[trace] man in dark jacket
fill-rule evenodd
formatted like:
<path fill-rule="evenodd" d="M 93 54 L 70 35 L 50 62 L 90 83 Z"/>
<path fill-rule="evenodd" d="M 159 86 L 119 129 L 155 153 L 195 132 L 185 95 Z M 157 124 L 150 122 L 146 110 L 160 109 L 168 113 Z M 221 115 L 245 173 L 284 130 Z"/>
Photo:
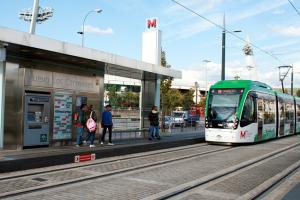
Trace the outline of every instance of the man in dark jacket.
<path fill-rule="evenodd" d="M 148 118 L 149 116 L 150 124 L 150 131 L 149 140 L 151 140 L 155 138 L 159 140 L 161 139 L 159 133 L 159 114 L 157 110 L 157 106 L 153 106 L 151 112 L 150 111 Z"/>
<path fill-rule="evenodd" d="M 115 145 L 112 142 L 112 126 L 113 128 L 112 115 L 111 110 L 112 106 L 110 105 L 106 105 L 105 110 L 102 114 L 102 118 L 101 125 L 103 129 L 101 140 L 101 145 L 103 145 L 104 144 L 106 131 L 108 128 L 109 134 L 109 141 L 108 145 Z"/>

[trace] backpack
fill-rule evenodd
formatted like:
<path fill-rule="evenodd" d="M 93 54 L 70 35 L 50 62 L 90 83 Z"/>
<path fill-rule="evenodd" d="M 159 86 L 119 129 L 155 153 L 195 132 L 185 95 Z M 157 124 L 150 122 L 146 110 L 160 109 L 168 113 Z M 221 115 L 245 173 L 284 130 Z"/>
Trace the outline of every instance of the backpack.
<path fill-rule="evenodd" d="M 86 123 L 86 126 L 90 133 L 91 132 L 92 132 L 96 131 L 97 125 L 93 118 L 92 117 L 93 111 L 91 111 L 90 116 Z"/>

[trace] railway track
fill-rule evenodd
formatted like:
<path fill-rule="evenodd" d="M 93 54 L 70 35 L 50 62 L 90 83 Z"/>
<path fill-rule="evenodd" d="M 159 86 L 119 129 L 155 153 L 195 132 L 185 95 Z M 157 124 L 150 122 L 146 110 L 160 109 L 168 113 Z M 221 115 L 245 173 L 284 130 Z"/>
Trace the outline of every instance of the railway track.
<path fill-rule="evenodd" d="M 3 177 L 0 181 L 0 199 L 60 199 L 66 197 L 73 200 L 85 198 L 90 199 L 100 198 L 107 199 L 207 199 L 202 197 L 190 198 L 191 194 L 204 192 L 209 199 L 263 199 L 273 188 L 277 187 L 278 183 L 295 170 L 299 169 L 300 163 L 300 142 L 296 141 L 300 136 L 296 136 L 260 144 L 234 147 L 203 144 L 171 149 L 125 156 L 118 158 L 109 159 L 96 163 L 88 163 L 84 166 L 69 166 L 65 169 L 50 171 L 29 173 L 16 177 Z M 91 185 L 98 185 L 96 191 L 90 188 Z M 252 177 L 259 177 L 255 182 Z M 243 187 L 237 187 L 240 183 Z"/>
<path fill-rule="evenodd" d="M 0 177 L 0 199 L 19 196 L 28 193 L 59 187 L 64 185 L 68 185 L 85 181 L 112 176 L 137 170 L 149 168 L 174 162 L 206 155 L 223 152 L 232 148 L 227 146 L 215 146 L 204 144 L 199 145 L 192 145 L 187 147 L 170 149 L 171 150 L 163 150 L 135 155 L 127 156 L 115 159 L 110 159 L 107 161 L 96 161 L 92 163 L 88 163 L 83 165 L 72 165 L 65 168 L 59 167 L 60 168 L 42 170 L 40 169 L 17 174 L 10 173 L 9 175 Z M 66 179 L 62 178 L 57 181 L 48 181 L 48 177 L 57 177 L 64 176 L 67 174 L 71 175 Z M 89 173 L 89 169 L 102 168 L 104 169 L 98 173 Z M 71 176 L 75 174 L 83 175 L 81 176 Z M 27 181 L 30 184 L 26 184 Z"/>
<path fill-rule="evenodd" d="M 248 170 L 256 166 L 258 166 L 271 160 L 280 157 L 285 156 L 285 154 L 298 148 L 299 150 L 300 142 L 294 144 L 253 159 L 239 164 L 223 170 L 214 174 L 209 175 L 205 177 L 189 182 L 170 189 L 154 195 L 144 198 L 144 200 L 153 199 L 159 200 L 166 199 L 181 199 L 187 195 L 184 195 L 188 193 L 192 194 L 194 190 L 195 191 L 217 184 L 221 182 L 224 182 L 231 177 L 241 174 L 241 172 Z M 293 173 L 300 168 L 300 161 L 297 161 L 273 177 L 267 180 L 246 193 L 240 196 L 235 196 L 234 199 L 261 199 L 264 197 L 280 183 L 284 179 Z"/>

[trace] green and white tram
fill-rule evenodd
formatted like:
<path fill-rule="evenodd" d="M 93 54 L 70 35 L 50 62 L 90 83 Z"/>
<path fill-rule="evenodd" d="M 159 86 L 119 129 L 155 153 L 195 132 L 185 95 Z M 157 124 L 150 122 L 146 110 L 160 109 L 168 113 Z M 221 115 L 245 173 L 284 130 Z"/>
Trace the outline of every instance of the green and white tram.
<path fill-rule="evenodd" d="M 229 80 L 227 81 L 219 81 L 210 88 L 206 103 L 205 122 L 205 138 L 207 142 L 241 143 L 251 143 L 294 134 L 300 133 L 300 99 L 292 96 L 275 91 L 269 86 L 261 82 L 246 80 Z"/>

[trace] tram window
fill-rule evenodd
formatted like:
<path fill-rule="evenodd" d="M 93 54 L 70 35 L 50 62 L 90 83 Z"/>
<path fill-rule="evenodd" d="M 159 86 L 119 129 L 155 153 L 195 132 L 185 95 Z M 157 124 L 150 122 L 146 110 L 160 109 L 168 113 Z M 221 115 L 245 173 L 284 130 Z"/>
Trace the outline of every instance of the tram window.
<path fill-rule="evenodd" d="M 285 115 L 286 119 L 286 122 L 293 122 L 294 118 L 294 108 L 293 104 L 289 103 L 287 103 L 286 106 L 286 111 Z"/>
<path fill-rule="evenodd" d="M 241 119 L 241 127 L 243 127 L 255 122 L 256 122 L 256 110 L 255 101 L 256 101 L 252 96 L 248 95 L 245 101 L 245 102 Z"/>
<path fill-rule="evenodd" d="M 275 123 L 275 101 L 273 100 L 264 100 L 264 124 L 270 124 Z"/>

